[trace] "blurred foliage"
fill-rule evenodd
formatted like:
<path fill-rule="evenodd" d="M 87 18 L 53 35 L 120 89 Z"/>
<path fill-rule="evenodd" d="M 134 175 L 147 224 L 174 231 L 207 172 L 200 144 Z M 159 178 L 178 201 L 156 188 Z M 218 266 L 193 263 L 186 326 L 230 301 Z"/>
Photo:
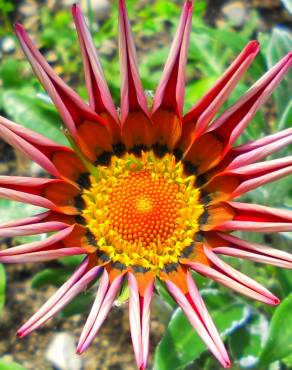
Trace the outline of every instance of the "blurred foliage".
<path fill-rule="evenodd" d="M 208 308 L 232 355 L 235 369 L 273 369 L 270 363 L 281 361 L 281 366 L 292 367 L 291 346 L 292 277 L 289 271 L 270 266 L 265 266 L 240 260 L 227 259 L 232 265 L 271 289 L 281 298 L 288 296 L 278 308 L 274 309 L 238 296 L 195 274 L 195 279 Z M 253 11 L 241 32 L 236 32 L 230 23 L 216 30 L 205 24 L 203 18 L 206 8 L 205 0 L 197 0 L 192 30 L 187 75 L 187 84 L 185 105 L 187 110 L 207 91 L 250 39 L 255 37 L 259 20 Z M 35 78 L 24 58 L 5 56 L 0 65 L 0 111 L 12 119 L 60 143 L 66 144 L 61 128 L 61 121 L 55 109 Z M 169 44 L 179 19 L 180 7 L 176 3 L 163 0 L 154 0 L 151 6 L 138 6 L 136 0 L 126 0 L 137 43 L 141 77 L 145 90 L 155 91 L 169 50 Z M 155 353 L 155 370 L 198 369 L 210 370 L 218 367 L 195 332 L 160 281 L 156 281 L 156 290 L 165 303 L 165 312 L 173 312 L 168 327 Z M 83 98 L 87 99 L 82 68 L 81 55 L 70 12 L 63 9 L 56 14 L 40 6 L 41 31 L 37 37 L 37 43 L 55 69 Z M 291 126 L 292 118 L 292 102 L 289 97 L 292 81 L 290 75 L 278 88 L 267 106 L 258 113 L 238 142 L 252 140 Z M 110 18 L 100 23 L 94 22 L 90 8 L 88 13 L 94 41 L 97 46 L 108 83 L 117 106 L 119 102 L 120 71 L 117 46 L 118 25 L 117 21 L 118 15 L 117 6 L 113 6 Z M 291 34 L 283 28 L 273 28 L 271 35 L 263 32 L 257 35 L 262 47 L 261 52 L 224 106 L 230 106 L 270 67 L 292 48 Z M 292 185 L 288 178 L 250 192 L 244 197 L 245 201 L 292 209 Z M 47 268 L 35 275 L 31 283 L 34 290 L 49 285 L 57 287 L 64 283 L 80 261 L 80 257 L 68 257 L 58 260 L 56 267 Z M 36 207 L 0 200 L 1 222 L 39 212 Z M 287 250 L 291 234 L 267 235 L 237 233 L 243 238 L 272 245 Z M 77 297 L 61 314 L 67 316 L 79 313 L 89 306 L 94 298 L 90 291 Z M 5 32 L 12 32 L 8 16 L 13 10 L 13 2 L 0 0 L 0 6 Z M 4 302 L 5 290 L 5 276 L 3 268 L 0 264 L 0 312 Z M 18 365 L 6 365 L 0 360 L 0 369 L 23 369 Z M 291 9 L 291 0 L 282 0 L 287 9 Z M 15 238 L 18 243 L 27 242 L 27 237 Z M 121 303 L 127 296 L 127 287 L 124 287 Z M 288 148 L 279 153 L 288 155 Z M 143 49 L 145 43 L 147 50 Z"/>
<path fill-rule="evenodd" d="M 25 368 L 19 364 L 15 362 L 10 362 L 0 359 L 0 369 L 3 370 L 26 370 L 26 368 Z"/>
<path fill-rule="evenodd" d="M 5 303 L 5 299 L 6 281 L 6 277 L 4 268 L 2 264 L 0 264 L 0 316 Z"/>

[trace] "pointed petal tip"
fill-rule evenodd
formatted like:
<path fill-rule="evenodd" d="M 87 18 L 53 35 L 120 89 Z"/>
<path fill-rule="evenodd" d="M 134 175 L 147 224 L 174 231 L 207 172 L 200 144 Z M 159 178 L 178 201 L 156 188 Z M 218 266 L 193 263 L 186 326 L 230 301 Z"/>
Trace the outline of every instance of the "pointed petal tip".
<path fill-rule="evenodd" d="M 224 365 L 223 363 L 224 368 L 231 368 L 231 360 L 230 362 L 229 358 L 225 360 Z"/>
<path fill-rule="evenodd" d="M 78 345 L 76 350 L 76 354 L 81 355 L 83 354 L 84 350 L 84 348 L 83 350 L 81 345 Z"/>
<path fill-rule="evenodd" d="M 260 46 L 259 42 L 256 40 L 252 40 L 247 44 L 247 48 L 250 49 L 250 52 L 257 52 L 259 50 Z"/>
<path fill-rule="evenodd" d="M 26 34 L 26 31 L 24 27 L 21 23 L 17 22 L 15 24 L 14 22 L 14 27 L 15 33 L 18 38 L 23 38 L 24 34 Z"/>
<path fill-rule="evenodd" d="M 273 298 L 271 300 L 271 305 L 272 305 L 276 306 L 280 304 L 280 302 L 281 302 L 279 298 L 275 296 L 273 296 Z"/>
<path fill-rule="evenodd" d="M 75 13 L 80 9 L 77 3 L 75 3 L 71 6 L 71 10 L 73 14 L 77 14 Z"/>
<path fill-rule="evenodd" d="M 22 328 L 21 328 L 17 331 L 16 335 L 20 340 L 26 337 L 30 332 L 28 331 L 22 330 Z"/>
<path fill-rule="evenodd" d="M 194 1 L 192 0 L 186 0 L 184 4 L 184 8 L 185 7 L 187 11 L 192 10 L 194 3 Z"/>

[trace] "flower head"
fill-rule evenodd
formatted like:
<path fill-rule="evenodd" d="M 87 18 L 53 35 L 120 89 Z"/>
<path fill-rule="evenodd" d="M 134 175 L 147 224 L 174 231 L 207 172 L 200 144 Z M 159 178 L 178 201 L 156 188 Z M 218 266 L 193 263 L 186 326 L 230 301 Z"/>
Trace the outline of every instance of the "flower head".
<path fill-rule="evenodd" d="M 0 236 L 28 235 L 53 232 L 47 239 L 0 251 L 0 262 L 9 263 L 46 261 L 69 255 L 85 254 L 85 258 L 72 276 L 31 319 L 19 329 L 18 334 L 21 338 L 36 329 L 60 310 L 92 281 L 99 278 L 99 284 L 95 300 L 81 335 L 77 350 L 80 354 L 90 345 L 106 317 L 124 281 L 128 281 L 130 292 L 129 305 L 131 333 L 138 369 L 146 369 L 149 344 L 149 319 L 155 279 L 160 278 L 185 313 L 192 325 L 213 354 L 224 367 L 230 367 L 228 355 L 191 275 L 193 270 L 254 299 L 273 305 L 278 304 L 279 299 L 258 283 L 223 262 L 217 255 L 223 254 L 292 269 L 292 256 L 286 252 L 242 240 L 230 233 L 236 229 L 258 232 L 292 231 L 292 212 L 233 200 L 239 196 L 259 186 L 292 173 L 292 157 L 260 162 L 264 158 L 292 142 L 292 128 L 239 146 L 234 143 L 291 66 L 292 54 L 288 54 L 250 88 L 244 96 L 216 119 L 213 119 L 255 57 L 259 49 L 257 41 L 250 42 L 214 86 L 187 114 L 183 115 L 185 80 L 185 69 L 192 16 L 192 1 L 185 2 L 177 32 L 150 110 L 138 74 L 136 54 L 124 0 L 119 0 L 119 35 L 121 74 L 121 114 L 117 113 L 104 77 L 99 60 L 83 16 L 78 6 L 74 5 L 72 9 L 82 53 L 89 104 L 84 103 L 79 96 L 58 77 L 34 45 L 22 26 L 16 24 L 16 33 L 35 73 L 53 101 L 66 127 L 66 132 L 73 149 L 59 145 L 46 138 L 4 118 L 0 117 L 0 136 L 48 171 L 52 178 L 37 178 L 0 176 L 0 197 L 27 203 L 46 208 L 46 212 L 24 219 L 0 225 Z"/>

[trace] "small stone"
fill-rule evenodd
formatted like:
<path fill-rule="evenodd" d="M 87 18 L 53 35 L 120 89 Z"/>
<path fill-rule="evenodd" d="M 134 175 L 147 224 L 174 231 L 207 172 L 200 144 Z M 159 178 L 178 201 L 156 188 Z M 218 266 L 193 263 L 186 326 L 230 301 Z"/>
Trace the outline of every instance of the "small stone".
<path fill-rule="evenodd" d="M 57 370 L 81 370 L 83 366 L 81 357 L 76 354 L 76 346 L 74 338 L 70 334 L 65 332 L 62 332 L 55 335 L 49 345 L 46 351 L 45 356 L 46 360 L 50 362 Z"/>
<path fill-rule="evenodd" d="M 110 40 L 106 40 L 100 45 L 99 50 L 99 52 L 100 54 L 109 58 L 110 58 L 115 54 L 117 49 L 117 45 L 114 41 Z"/>
<path fill-rule="evenodd" d="M 89 0 L 91 9 L 95 15 L 95 19 L 99 20 L 103 20 L 107 19 L 110 13 L 111 7 L 109 0 Z M 84 13 L 87 14 L 88 10 L 88 0 L 81 0 L 80 3 L 81 8 Z"/>
<path fill-rule="evenodd" d="M 246 7 L 243 2 L 238 1 L 234 1 L 236 2 L 230 2 L 224 5 L 222 9 L 222 12 L 226 19 L 230 22 L 235 26 L 238 27 L 242 27 L 246 21 L 248 16 L 248 12 Z"/>
<path fill-rule="evenodd" d="M 15 46 L 15 41 L 12 37 L 8 36 L 4 38 L 3 38 L 1 47 L 3 52 L 9 54 L 7 53 L 11 53 L 15 50 L 16 44 Z"/>

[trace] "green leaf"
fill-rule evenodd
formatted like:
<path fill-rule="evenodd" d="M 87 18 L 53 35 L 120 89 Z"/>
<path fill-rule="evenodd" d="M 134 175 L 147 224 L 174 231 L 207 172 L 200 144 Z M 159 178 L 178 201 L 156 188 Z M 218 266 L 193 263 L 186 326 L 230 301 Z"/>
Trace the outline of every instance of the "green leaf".
<path fill-rule="evenodd" d="M 260 354 L 267 334 L 268 328 L 268 322 L 265 316 L 261 314 L 254 314 L 246 325 L 240 328 L 230 337 L 229 343 L 231 350 L 232 358 L 238 362 L 241 368 L 247 368 L 255 366 L 258 363 Z"/>
<path fill-rule="evenodd" d="M 155 354 L 154 369 L 157 370 L 169 370 L 184 369 L 186 365 L 198 358 L 206 349 L 206 347 L 186 318 L 181 309 L 177 309 L 172 317 L 166 332 L 158 346 Z M 227 306 L 221 306 L 221 308 L 212 312 L 211 316 L 212 316 L 219 331 L 224 339 L 228 335 L 236 330 L 246 322 L 249 316 L 249 310 L 247 306 L 242 304 L 232 304 Z"/>
<path fill-rule="evenodd" d="M 3 370 L 26 370 L 26 368 L 25 368 L 19 364 L 15 362 L 7 362 L 1 359 L 0 360 L 0 369 Z"/>
<path fill-rule="evenodd" d="M 209 76 L 205 78 L 202 78 L 187 85 L 186 92 L 185 110 L 188 111 L 191 107 L 193 105 L 211 88 L 218 78 L 217 74 L 214 76 Z"/>
<path fill-rule="evenodd" d="M 6 276 L 5 272 L 4 267 L 1 263 L 0 266 L 0 315 L 5 303 L 5 299 L 6 281 Z"/>
<path fill-rule="evenodd" d="M 54 269 L 45 269 L 35 275 L 32 279 L 31 284 L 32 288 L 37 289 L 48 285 L 52 285 L 56 287 L 58 287 L 62 285 L 67 280 L 70 275 L 70 271 L 69 271 L 65 269 L 56 268 Z"/>
<path fill-rule="evenodd" d="M 160 296 L 167 305 L 172 309 L 177 308 L 177 304 L 176 303 L 170 294 L 167 290 L 164 283 L 163 284 L 159 278 L 155 279 L 155 287 Z"/>
<path fill-rule="evenodd" d="M 66 139 L 61 130 L 61 123 L 59 115 L 48 106 L 35 97 L 28 96 L 23 92 L 12 90 L 6 90 L 3 94 L 3 107 L 6 112 L 14 121 L 47 137 L 61 144 L 68 144 Z"/>
<path fill-rule="evenodd" d="M 292 49 L 292 37 L 289 31 L 282 28 L 274 28 L 272 32 L 268 46 L 267 51 L 267 58 L 268 64 L 270 68 L 274 65 Z M 285 78 L 277 88 L 274 94 L 277 106 L 276 108 L 278 119 L 280 120 L 288 105 L 290 100 L 290 88 L 292 85 L 292 78 L 291 74 L 287 74 Z"/>
<path fill-rule="evenodd" d="M 289 370 L 290 369 L 292 368 L 292 354 L 290 354 L 290 355 L 286 357 L 283 359 L 282 360 L 282 361 L 286 366 Z"/>
<path fill-rule="evenodd" d="M 277 125 L 277 130 L 282 130 L 286 128 L 289 128 L 292 123 L 292 99 L 289 103 L 288 101 L 285 109 Z"/>
<path fill-rule="evenodd" d="M 77 267 L 82 261 L 84 259 L 84 255 L 77 255 L 75 256 L 69 256 L 63 257 L 58 260 L 60 263 L 66 267 L 73 269 Z"/>
<path fill-rule="evenodd" d="M 94 298 L 92 293 L 83 293 L 77 297 L 72 301 L 62 310 L 61 315 L 63 317 L 68 317 L 86 312 L 88 312 L 88 310 L 91 306 Z"/>
<path fill-rule="evenodd" d="M 272 318 L 267 342 L 261 354 L 260 359 L 261 363 L 265 365 L 278 360 L 287 356 L 292 353 L 292 314 L 291 316 L 292 308 L 292 294 L 290 294 L 276 309 Z"/>

